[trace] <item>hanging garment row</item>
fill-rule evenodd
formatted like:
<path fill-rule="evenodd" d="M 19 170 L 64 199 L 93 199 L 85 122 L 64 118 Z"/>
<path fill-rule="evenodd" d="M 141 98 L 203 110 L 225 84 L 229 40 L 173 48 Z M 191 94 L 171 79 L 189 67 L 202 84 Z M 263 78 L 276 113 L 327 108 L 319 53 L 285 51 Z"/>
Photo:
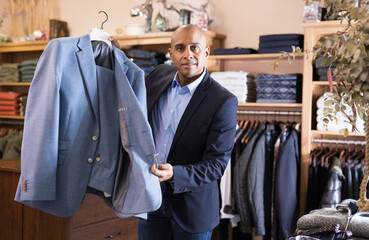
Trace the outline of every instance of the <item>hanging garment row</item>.
<path fill-rule="evenodd" d="M 254 229 L 256 235 L 262 235 L 266 239 L 285 239 L 295 231 L 297 219 L 299 215 L 298 208 L 300 155 L 299 148 L 299 132 L 295 129 L 300 127 L 300 123 L 254 121 L 242 120 L 238 122 L 238 128 L 235 138 L 235 143 L 230 162 L 221 181 L 221 189 L 222 201 L 221 218 L 223 218 L 219 227 L 219 239 L 227 239 L 228 233 L 227 226 L 230 222 L 233 226 L 232 233 L 232 239 L 251 239 L 251 233 Z"/>
<path fill-rule="evenodd" d="M 343 199 L 359 199 L 360 185 L 364 175 L 365 165 L 365 153 L 363 148 L 356 146 L 354 150 L 350 148 L 324 147 L 320 146 L 315 148 L 310 154 L 309 160 L 308 179 L 308 186 L 306 206 L 307 212 L 320 208 L 335 208 Z"/>

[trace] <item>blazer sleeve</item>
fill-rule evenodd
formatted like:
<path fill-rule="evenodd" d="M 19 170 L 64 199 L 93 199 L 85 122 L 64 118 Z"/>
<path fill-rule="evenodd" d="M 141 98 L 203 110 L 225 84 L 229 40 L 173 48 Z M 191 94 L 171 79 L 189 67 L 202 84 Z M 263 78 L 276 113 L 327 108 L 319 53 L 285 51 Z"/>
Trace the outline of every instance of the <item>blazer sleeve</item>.
<path fill-rule="evenodd" d="M 16 198 L 17 201 L 38 200 L 54 200 L 56 189 L 56 174 L 58 154 L 59 107 L 59 90 L 61 78 L 60 63 L 61 65 L 60 52 L 60 42 L 56 40 L 51 40 L 38 61 L 33 80 L 29 90 L 25 120 L 21 156 L 21 176 L 19 182 Z"/>
<path fill-rule="evenodd" d="M 236 128 L 237 112 L 238 101 L 236 97 L 232 95 L 226 95 L 226 97 L 219 106 L 212 120 L 206 142 L 206 146 L 201 161 L 194 164 L 182 165 L 177 165 L 173 166 L 174 173 L 172 182 L 173 193 L 178 193 L 185 192 L 197 189 L 201 186 L 215 181 L 221 178 L 229 161 L 234 144 L 234 140 Z"/>

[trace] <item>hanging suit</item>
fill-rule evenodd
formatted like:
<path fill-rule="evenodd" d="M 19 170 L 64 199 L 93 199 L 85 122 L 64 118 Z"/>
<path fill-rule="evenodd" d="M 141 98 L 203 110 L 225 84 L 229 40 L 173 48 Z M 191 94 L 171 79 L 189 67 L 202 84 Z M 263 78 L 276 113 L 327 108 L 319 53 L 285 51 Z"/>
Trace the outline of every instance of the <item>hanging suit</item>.
<path fill-rule="evenodd" d="M 106 129 L 108 124 L 100 122 L 97 82 L 97 72 L 89 34 L 81 37 L 54 39 L 49 42 L 38 63 L 33 81 L 30 88 L 25 119 L 21 158 L 21 174 L 15 200 L 31 207 L 62 217 L 67 217 L 73 214 L 80 205 L 87 190 L 91 185 L 91 176 L 95 177 L 95 182 L 106 181 L 106 189 L 96 189 L 101 193 L 105 191 L 114 196 L 104 199 L 120 217 L 126 217 L 156 210 L 161 204 L 161 192 L 158 178 L 150 172 L 150 167 L 154 162 L 155 149 L 151 129 L 147 121 L 144 73 L 126 57 L 124 53 L 113 46 L 114 60 L 114 72 L 117 100 L 117 111 L 121 143 L 118 163 L 111 162 L 107 159 L 101 158 L 97 155 L 101 133 L 102 123 Z M 117 167 L 117 175 L 111 174 L 112 163 Z M 112 107 L 107 104 L 106 108 Z"/>

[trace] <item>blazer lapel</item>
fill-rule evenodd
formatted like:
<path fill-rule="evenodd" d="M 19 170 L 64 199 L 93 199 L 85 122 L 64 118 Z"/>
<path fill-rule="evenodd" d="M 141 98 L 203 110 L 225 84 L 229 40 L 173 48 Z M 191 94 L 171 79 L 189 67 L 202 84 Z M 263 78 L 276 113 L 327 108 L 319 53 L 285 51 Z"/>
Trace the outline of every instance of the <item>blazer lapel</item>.
<path fill-rule="evenodd" d="M 161 65 L 160 67 L 161 67 L 156 74 L 157 74 L 155 78 L 156 79 L 151 79 L 148 75 L 149 82 L 146 81 L 147 99 L 147 107 L 149 115 L 152 109 L 159 99 L 160 97 L 167 88 L 174 78 L 176 72 L 177 72 L 174 66 Z"/>
<path fill-rule="evenodd" d="M 207 91 L 206 90 L 209 86 L 211 82 L 211 79 L 208 73 L 206 73 L 203 80 L 202 81 L 194 93 L 179 123 L 173 139 L 170 152 L 173 148 L 174 145 L 181 135 L 187 124 L 193 115 L 195 111 L 206 96 L 207 95 Z"/>
<path fill-rule="evenodd" d="M 130 84 L 129 86 L 129 81 L 126 75 L 127 71 L 128 71 L 128 67 L 125 63 L 124 58 L 118 57 L 118 52 L 114 45 L 113 44 L 114 58 L 114 69 L 117 89 L 119 95 L 118 96 L 120 101 L 119 104 L 119 108 L 122 108 L 123 104 L 124 101 L 126 106 L 127 105 L 129 100 L 126 95 L 128 95 L 123 93 L 127 93 L 131 88 Z"/>
<path fill-rule="evenodd" d="M 87 90 L 87 94 L 88 96 L 96 119 L 98 119 L 98 103 L 97 86 L 96 67 L 95 62 L 93 56 L 92 47 L 89 35 L 88 34 L 81 37 L 76 46 L 80 49 L 76 53 L 76 55 L 83 78 L 84 83 Z"/>

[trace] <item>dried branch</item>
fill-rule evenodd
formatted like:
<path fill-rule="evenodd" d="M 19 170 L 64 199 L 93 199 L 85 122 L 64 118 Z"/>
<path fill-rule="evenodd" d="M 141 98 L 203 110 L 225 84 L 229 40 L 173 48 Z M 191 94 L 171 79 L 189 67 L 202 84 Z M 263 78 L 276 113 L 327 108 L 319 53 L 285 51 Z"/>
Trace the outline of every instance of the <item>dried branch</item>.
<path fill-rule="evenodd" d="M 179 5 L 185 6 L 192 9 L 196 11 L 200 11 L 207 12 L 206 10 L 208 6 L 212 0 L 208 0 L 207 2 L 201 5 L 200 6 L 199 8 L 195 7 L 194 8 L 191 4 L 187 3 L 177 2 L 175 3 Z"/>
<path fill-rule="evenodd" d="M 172 10 L 178 13 L 179 15 L 180 11 L 172 5 L 168 6 L 167 1 L 168 0 L 157 0 L 157 3 L 162 3 L 165 9 L 168 10 Z"/>

